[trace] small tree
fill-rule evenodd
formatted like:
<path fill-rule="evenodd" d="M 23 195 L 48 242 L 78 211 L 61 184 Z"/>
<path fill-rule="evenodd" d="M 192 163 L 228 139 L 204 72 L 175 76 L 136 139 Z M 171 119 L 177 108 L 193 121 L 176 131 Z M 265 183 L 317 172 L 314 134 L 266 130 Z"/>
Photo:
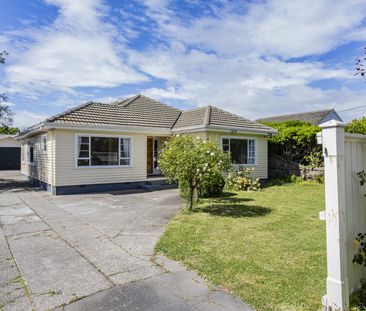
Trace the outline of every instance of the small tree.
<path fill-rule="evenodd" d="M 0 134 L 8 134 L 12 135 L 17 133 L 19 132 L 19 128 L 15 127 L 1 126 L 0 127 Z"/>
<path fill-rule="evenodd" d="M 159 166 L 163 174 L 172 182 L 177 182 L 187 190 L 187 204 L 188 210 L 192 210 L 195 195 L 199 195 L 197 190 L 200 188 L 201 184 L 213 177 L 223 172 L 227 172 L 230 168 L 230 162 L 229 155 L 223 152 L 216 142 L 204 140 L 198 137 L 196 138 L 190 135 L 177 135 L 166 141 L 159 156 Z"/>
<path fill-rule="evenodd" d="M 10 127 L 13 123 L 13 118 L 14 114 L 11 110 L 9 106 L 5 104 L 3 104 L 4 101 L 5 103 L 8 99 L 5 93 L 0 93 L 0 126 Z M 5 64 L 6 57 L 9 55 L 7 51 L 3 51 L 1 52 L 0 53 L 0 64 Z"/>

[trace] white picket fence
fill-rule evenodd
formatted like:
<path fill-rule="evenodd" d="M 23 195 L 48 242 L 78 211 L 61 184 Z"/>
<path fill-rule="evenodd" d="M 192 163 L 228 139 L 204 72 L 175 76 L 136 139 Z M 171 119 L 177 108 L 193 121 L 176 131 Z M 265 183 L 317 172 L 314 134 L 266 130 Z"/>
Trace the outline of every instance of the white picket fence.
<path fill-rule="evenodd" d="M 359 232 L 366 233 L 366 199 L 364 195 L 366 191 L 366 186 L 361 187 L 357 172 L 366 169 L 366 135 L 344 133 L 345 124 L 335 121 L 330 121 L 321 125 L 322 131 L 319 139 L 323 146 L 325 173 L 325 195 L 326 211 L 319 216 L 326 221 L 327 267 L 326 294 L 323 298 L 324 309 L 328 311 L 338 311 L 349 310 L 349 295 L 360 286 L 363 279 L 366 279 L 366 268 L 352 262 L 355 251 L 354 239 Z"/>

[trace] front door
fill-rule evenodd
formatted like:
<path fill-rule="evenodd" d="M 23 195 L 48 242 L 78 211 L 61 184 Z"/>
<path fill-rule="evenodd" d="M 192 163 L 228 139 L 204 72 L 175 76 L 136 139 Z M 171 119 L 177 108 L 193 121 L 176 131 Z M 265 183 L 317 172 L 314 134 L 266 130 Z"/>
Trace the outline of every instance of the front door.
<path fill-rule="evenodd" d="M 161 140 L 157 138 L 154 138 L 153 141 L 153 173 L 154 175 L 158 175 L 161 173 L 159 168 L 158 165 L 158 157 L 161 144 Z"/>

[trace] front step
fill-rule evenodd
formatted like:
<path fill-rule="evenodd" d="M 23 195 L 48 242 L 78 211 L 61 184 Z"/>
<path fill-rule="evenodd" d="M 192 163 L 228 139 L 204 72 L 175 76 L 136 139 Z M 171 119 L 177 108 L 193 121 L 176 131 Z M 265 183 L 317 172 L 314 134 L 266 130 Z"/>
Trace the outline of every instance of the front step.
<path fill-rule="evenodd" d="M 148 181 L 141 185 L 140 188 L 147 191 L 157 191 L 161 190 L 172 189 L 177 188 L 177 184 L 173 183 L 174 184 L 170 184 L 165 180 L 150 180 L 152 181 Z"/>

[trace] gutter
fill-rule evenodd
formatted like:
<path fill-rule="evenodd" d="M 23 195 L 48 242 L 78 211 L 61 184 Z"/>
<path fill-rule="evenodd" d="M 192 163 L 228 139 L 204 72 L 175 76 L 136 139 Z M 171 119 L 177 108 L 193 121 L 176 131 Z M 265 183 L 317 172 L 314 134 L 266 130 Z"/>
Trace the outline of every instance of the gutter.
<path fill-rule="evenodd" d="M 234 133 L 253 134 L 274 134 L 274 135 L 278 133 L 278 131 L 274 129 L 267 129 L 269 130 L 264 129 L 242 128 L 235 127 L 217 126 L 219 125 L 214 126 L 210 126 L 188 127 L 176 129 L 172 129 L 172 133 L 177 133 L 187 131 L 193 132 L 202 131 L 221 131 Z"/>
<path fill-rule="evenodd" d="M 98 125 L 85 125 L 63 124 L 59 124 L 51 122 L 42 122 L 38 127 L 23 134 L 21 133 L 14 138 L 18 139 L 22 139 L 35 134 L 43 132 L 47 130 L 56 129 L 73 130 L 77 130 L 96 131 L 94 130 L 103 131 L 111 131 L 128 132 L 151 133 L 151 132 L 160 134 L 165 135 L 171 135 L 172 133 L 170 129 L 164 128 L 135 127 L 108 126 Z"/>

